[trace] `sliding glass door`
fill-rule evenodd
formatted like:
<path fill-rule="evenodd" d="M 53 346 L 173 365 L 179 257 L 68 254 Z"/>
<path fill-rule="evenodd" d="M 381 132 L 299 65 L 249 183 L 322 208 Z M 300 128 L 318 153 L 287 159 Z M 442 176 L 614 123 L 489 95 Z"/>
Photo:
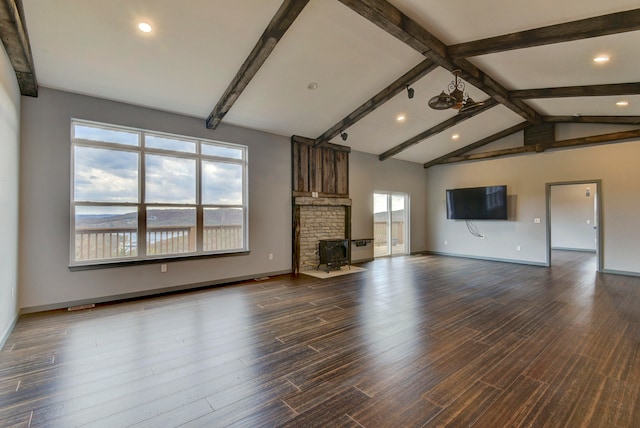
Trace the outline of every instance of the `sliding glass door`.
<path fill-rule="evenodd" d="M 390 192 L 386 193 L 380 192 L 374 193 L 374 208 L 373 212 L 374 220 L 374 257 L 378 257 L 408 254 L 409 250 L 409 244 L 408 240 L 409 232 L 409 198 L 407 194 Z"/>

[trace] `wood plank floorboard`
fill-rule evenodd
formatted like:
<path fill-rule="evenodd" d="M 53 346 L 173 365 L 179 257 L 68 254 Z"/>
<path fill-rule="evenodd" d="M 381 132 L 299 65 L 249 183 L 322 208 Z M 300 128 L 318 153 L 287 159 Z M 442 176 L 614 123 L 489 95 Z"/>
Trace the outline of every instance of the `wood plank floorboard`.
<path fill-rule="evenodd" d="M 439 256 L 408 256 L 380 259 L 362 265 L 366 271 L 324 280 L 304 275 L 289 275 L 107 304 L 79 312 L 53 311 L 21 316 L 0 352 L 0 427 L 427 427 L 435 426 L 514 427 L 640 427 L 640 277 L 596 273 L 594 254 L 554 250 L 551 268 Z"/>

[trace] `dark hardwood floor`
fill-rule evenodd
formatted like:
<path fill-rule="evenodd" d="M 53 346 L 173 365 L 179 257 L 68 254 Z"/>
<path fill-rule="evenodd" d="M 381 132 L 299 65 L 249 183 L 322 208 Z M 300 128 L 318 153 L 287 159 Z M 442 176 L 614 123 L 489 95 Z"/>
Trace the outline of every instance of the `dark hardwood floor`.
<path fill-rule="evenodd" d="M 22 316 L 0 354 L 0 426 L 207 427 L 224 426 L 369 427 L 473 426 L 477 427 L 534 426 L 640 427 L 640 278 L 595 273 L 594 255 L 574 252 L 554 252 L 554 267 L 548 268 L 436 256 L 411 256 L 378 260 L 362 266 L 368 270 L 323 281 L 306 275 L 281 277 L 103 306 L 79 312 L 55 311 Z"/>

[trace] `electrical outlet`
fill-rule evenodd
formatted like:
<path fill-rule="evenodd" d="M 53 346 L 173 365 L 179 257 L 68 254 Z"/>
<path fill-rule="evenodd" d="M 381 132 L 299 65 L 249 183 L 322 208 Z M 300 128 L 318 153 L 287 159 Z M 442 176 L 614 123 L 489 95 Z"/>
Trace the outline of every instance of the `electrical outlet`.
<path fill-rule="evenodd" d="M 444 242 L 444 245 L 448 245 L 448 241 L 446 239 Z"/>
<path fill-rule="evenodd" d="M 268 256 L 269 260 L 273 260 L 273 253 L 269 253 L 269 254 Z"/>
<path fill-rule="evenodd" d="M 15 296 L 15 287 L 11 287 L 11 297 L 14 298 Z"/>
<path fill-rule="evenodd" d="M 168 269 L 167 266 L 167 264 L 161 264 L 160 269 L 161 273 L 166 273 Z"/>
<path fill-rule="evenodd" d="M 539 218 L 534 218 L 534 222 L 535 224 L 539 224 L 541 223 L 541 219 Z"/>
<path fill-rule="evenodd" d="M 520 251 L 521 250 L 521 246 L 519 245 L 516 246 L 516 251 Z"/>

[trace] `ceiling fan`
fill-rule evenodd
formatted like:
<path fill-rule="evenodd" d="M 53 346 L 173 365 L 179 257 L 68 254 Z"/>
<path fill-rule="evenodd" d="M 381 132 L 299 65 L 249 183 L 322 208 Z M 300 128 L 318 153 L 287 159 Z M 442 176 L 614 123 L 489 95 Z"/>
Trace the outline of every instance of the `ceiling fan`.
<path fill-rule="evenodd" d="M 475 102 L 465 91 L 465 84 L 460 78 L 461 70 L 457 69 L 452 71 L 454 78 L 448 85 L 448 94 L 443 90 L 440 94 L 433 97 L 427 102 L 430 108 L 437 110 L 445 110 L 450 108 L 458 110 L 458 114 L 475 109 L 484 105 L 484 102 Z"/>

